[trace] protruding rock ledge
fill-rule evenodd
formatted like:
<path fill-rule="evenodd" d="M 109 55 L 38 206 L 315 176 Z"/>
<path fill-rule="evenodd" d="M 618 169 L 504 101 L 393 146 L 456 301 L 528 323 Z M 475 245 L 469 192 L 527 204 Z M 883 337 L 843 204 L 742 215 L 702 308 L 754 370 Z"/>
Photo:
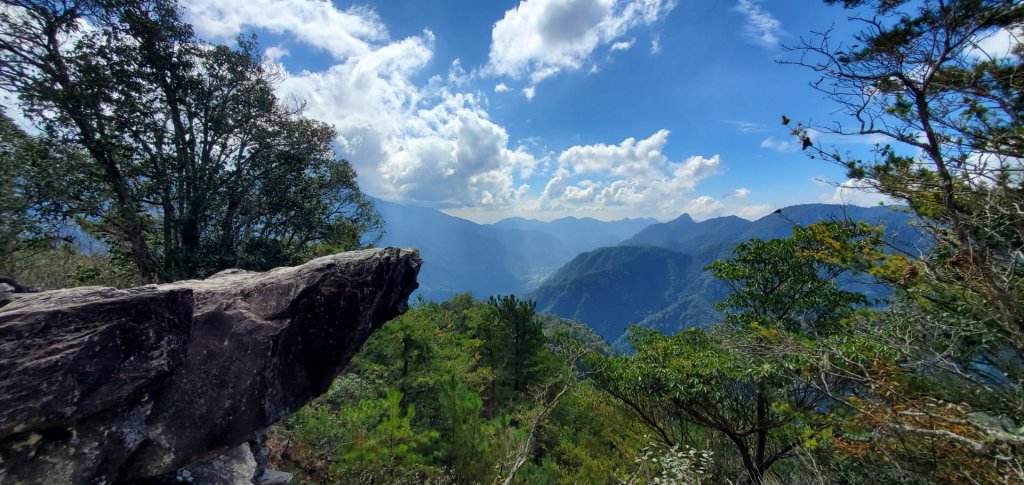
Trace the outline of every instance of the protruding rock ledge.
<path fill-rule="evenodd" d="M 184 465 L 216 456 L 253 438 L 257 433 L 325 391 L 374 329 L 406 310 L 408 297 L 414 289 L 421 261 L 417 251 L 389 248 L 345 253 L 321 258 L 300 266 L 259 273 L 230 270 L 206 279 L 122 290 L 92 287 L 13 295 L 13 301 L 0 308 L 0 479 L 4 483 L 98 483 L 131 480 L 171 473 Z"/>

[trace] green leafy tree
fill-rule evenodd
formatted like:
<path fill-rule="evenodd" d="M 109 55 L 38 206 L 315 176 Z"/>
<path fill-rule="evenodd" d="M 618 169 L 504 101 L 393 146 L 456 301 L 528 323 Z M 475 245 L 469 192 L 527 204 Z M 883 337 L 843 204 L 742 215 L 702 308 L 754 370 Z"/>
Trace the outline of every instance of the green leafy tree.
<path fill-rule="evenodd" d="M 70 233 L 65 230 L 74 224 L 73 219 L 84 206 L 96 198 L 90 189 L 97 190 L 85 175 L 88 167 L 82 155 L 72 150 L 62 150 L 49 144 L 45 139 L 28 135 L 5 115 L 0 114 L 0 274 L 11 275 L 18 273 L 19 260 L 31 257 L 36 252 L 51 249 L 57 245 L 71 241 Z"/>
<path fill-rule="evenodd" d="M 831 395 L 814 384 L 817 379 L 828 378 L 830 388 L 842 387 L 841 381 L 817 369 L 811 359 L 817 336 L 833 335 L 864 300 L 864 296 L 836 289 L 834 279 L 843 269 L 833 259 L 835 246 L 854 248 L 853 254 L 871 253 L 874 247 L 873 231 L 853 224 L 835 222 L 794 229 L 794 237 L 767 241 L 754 240 L 738 246 L 732 259 L 713 263 L 707 268 L 735 290 L 720 305 L 727 323 L 713 330 L 690 329 L 669 337 L 651 330 L 633 329 L 630 341 L 636 351 L 634 355 L 602 360 L 606 370 L 597 376 L 602 387 L 622 402 L 649 427 L 666 447 L 688 446 L 697 449 L 708 449 L 704 441 L 709 438 L 728 444 L 730 453 L 716 453 L 715 472 L 722 479 L 734 474 L 729 468 L 736 466 L 751 483 L 765 483 L 770 469 L 802 450 L 816 448 L 831 437 L 832 415 L 841 411 L 832 408 Z M 729 457 L 738 457 L 739 464 L 731 464 Z"/>
<path fill-rule="evenodd" d="M 130 286 L 138 282 L 132 262 L 104 252 L 103 246 L 82 233 L 79 226 L 96 220 L 109 196 L 86 154 L 75 147 L 53 142 L 42 134 L 30 135 L 0 112 L 0 275 L 12 277 L 20 283 L 38 288 L 48 289 L 87 284 Z"/>
<path fill-rule="evenodd" d="M 67 1 L 4 0 L 0 12 L 0 88 L 16 93 L 31 118 L 55 140 L 84 150 L 109 191 L 110 204 L 96 230 L 104 235 L 114 250 L 127 252 L 145 281 L 165 281 L 206 275 L 229 266 L 263 270 L 327 252 L 355 248 L 374 242 L 381 232 L 382 220 L 359 191 L 351 165 L 335 156 L 331 147 L 335 132 L 329 125 L 299 117 L 299 110 L 286 108 L 274 95 L 274 75 L 263 63 L 252 40 L 239 39 L 237 49 L 200 42 L 181 18 L 177 5 L 171 0 Z"/>
<path fill-rule="evenodd" d="M 817 87 L 854 119 L 852 123 L 813 128 L 846 135 L 870 134 L 887 137 L 891 144 L 878 147 L 876 158 L 867 160 L 815 146 L 813 154 L 844 165 L 852 178 L 909 206 L 918 215 L 935 242 L 933 257 L 922 259 L 942 283 L 962 286 L 990 314 L 997 331 L 1014 335 L 1011 343 L 1020 350 L 1024 326 L 1018 299 L 1021 290 L 1015 262 L 1024 237 L 1019 206 L 1022 194 L 1019 174 L 1024 148 L 1021 120 L 1024 110 L 1021 76 L 1022 45 L 1016 44 L 1009 53 L 986 53 L 978 43 L 1002 29 L 1017 30 L 1024 22 L 1024 6 L 1013 0 L 930 0 L 922 2 L 845 0 L 847 8 L 875 4 L 877 16 L 858 19 L 866 27 L 851 41 L 835 40 L 828 32 L 792 48 L 803 54 L 801 63 L 822 75 Z M 793 132 L 806 138 L 808 129 L 798 125 Z M 904 155 L 908 146 L 921 155 Z"/>
<path fill-rule="evenodd" d="M 648 430 L 614 397 L 596 388 L 592 379 L 581 381 L 552 412 L 538 439 L 537 449 L 544 450 L 554 463 L 555 467 L 549 467 L 544 475 L 556 483 L 608 483 L 628 480 L 635 472 L 636 462 L 642 455 L 642 448 L 648 444 Z M 529 478 L 532 467 L 520 473 Z"/>
<path fill-rule="evenodd" d="M 842 264 L 831 255 L 838 254 L 840 245 L 857 245 L 871 252 L 871 246 L 864 241 L 855 241 L 858 232 L 876 237 L 877 232 L 849 223 L 819 223 L 807 228 L 796 226 L 792 238 L 765 241 L 756 239 L 741 243 L 735 249 L 733 259 L 715 261 L 705 268 L 730 288 L 730 294 L 715 306 L 724 313 L 727 324 L 741 327 L 759 326 L 781 328 L 793 333 L 816 334 L 827 334 L 835 330 L 836 324 L 851 312 L 855 306 L 868 303 L 864 294 L 839 289 L 835 280 L 850 269 L 848 264 Z"/>
<path fill-rule="evenodd" d="M 892 308 L 871 318 L 851 332 L 858 338 L 868 338 L 886 348 L 884 359 L 842 367 L 842 372 L 866 384 L 854 404 L 861 422 L 870 423 L 871 439 L 848 437 L 847 449 L 860 459 L 892 462 L 918 476 L 940 481 L 1022 479 L 1020 453 L 1024 404 L 1018 391 L 1024 379 L 1020 363 L 1024 350 L 1024 286 L 1019 265 L 1024 233 L 1021 162 L 1024 157 L 1024 96 L 1021 67 L 1024 46 L 1012 41 L 1007 52 L 983 51 L 981 42 L 994 34 L 1019 32 L 1024 22 L 1024 5 L 1014 0 L 947 0 L 903 1 L 827 0 L 851 8 L 867 8 L 870 15 L 855 19 L 864 27 L 851 40 L 837 39 L 829 30 L 794 47 L 802 64 L 821 75 L 815 86 L 851 118 L 818 130 L 845 135 L 885 136 L 890 143 L 877 145 L 874 156 L 862 157 L 811 144 L 810 155 L 840 164 L 865 187 L 886 195 L 912 209 L 932 244 L 923 254 L 892 255 L 871 271 L 897 286 Z M 808 140 L 810 126 L 794 125 L 794 134 Z"/>
<path fill-rule="evenodd" d="M 419 402 L 418 415 L 432 425 L 439 426 L 444 419 L 436 398 L 441 388 L 447 386 L 449 377 L 456 376 L 470 391 L 479 393 L 493 380 L 493 371 L 479 362 L 482 341 L 473 335 L 475 329 L 489 314 L 485 305 L 460 295 L 451 301 L 440 304 L 418 300 L 410 311 L 376 331 L 353 361 L 352 368 L 385 382 L 390 382 L 401 391 L 406 402 Z"/>
<path fill-rule="evenodd" d="M 577 364 L 587 355 L 595 352 L 584 343 L 573 340 L 565 332 L 555 337 L 553 343 L 554 351 L 562 368 L 559 373 L 535 384 L 530 391 L 532 403 L 519 411 L 514 417 L 522 425 L 508 434 L 518 437 L 510 441 L 515 443 L 504 464 L 502 472 L 505 477 L 502 483 L 508 485 L 514 483 L 521 469 L 530 462 L 535 453 L 536 444 L 551 415 L 560 405 L 563 399 L 570 395 L 579 384 L 580 380 L 594 371 L 586 371 L 581 373 Z"/>

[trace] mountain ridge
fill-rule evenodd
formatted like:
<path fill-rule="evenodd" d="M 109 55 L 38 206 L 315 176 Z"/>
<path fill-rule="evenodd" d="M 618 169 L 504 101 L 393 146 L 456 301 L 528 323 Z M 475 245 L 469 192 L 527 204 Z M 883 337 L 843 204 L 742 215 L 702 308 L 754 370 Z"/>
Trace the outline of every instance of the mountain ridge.
<path fill-rule="evenodd" d="M 540 285 L 541 281 L 578 254 L 605 245 L 614 245 L 631 236 L 651 222 L 658 222 L 653 219 L 632 219 L 606 222 L 590 218 L 563 217 L 558 223 L 510 217 L 504 224 L 480 224 L 430 208 L 372 199 L 377 209 L 386 220 L 386 230 L 379 246 L 419 247 L 425 262 L 420 274 L 420 288 L 417 293 L 430 300 L 442 301 L 468 291 L 481 298 L 498 294 L 525 294 Z"/>
<path fill-rule="evenodd" d="M 600 248 L 578 256 L 555 272 L 530 295 L 536 302 L 539 311 L 582 321 L 590 325 L 606 340 L 620 343 L 627 326 L 634 324 L 671 334 L 692 326 L 704 327 L 721 319 L 713 304 L 728 295 L 728 288 L 702 268 L 715 260 L 729 257 L 736 244 L 753 238 L 768 239 L 790 236 L 794 224 L 806 225 L 823 220 L 847 217 L 885 226 L 888 240 L 911 251 L 922 236 L 909 225 L 912 217 L 898 208 L 845 206 L 826 204 L 803 204 L 786 208 L 753 221 L 731 215 L 697 222 L 686 214 L 664 223 L 649 226 L 615 247 Z M 874 297 L 883 296 L 886 290 L 871 286 L 867 282 L 844 278 L 841 284 L 853 287 Z M 639 287 L 658 295 L 655 301 L 646 295 L 635 300 L 623 299 L 621 295 L 636 295 Z M 639 274 L 624 267 L 644 260 L 651 274 Z M 671 277 L 665 281 L 660 266 L 673 267 Z M 624 308 L 609 307 L 609 301 Z"/>

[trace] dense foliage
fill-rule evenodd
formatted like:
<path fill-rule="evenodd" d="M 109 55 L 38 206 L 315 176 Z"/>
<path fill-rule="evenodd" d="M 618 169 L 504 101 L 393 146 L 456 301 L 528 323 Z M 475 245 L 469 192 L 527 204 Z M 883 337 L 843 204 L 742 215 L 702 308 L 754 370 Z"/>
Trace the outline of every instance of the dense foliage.
<path fill-rule="evenodd" d="M 873 437 L 852 448 L 900 465 L 910 474 L 946 480 L 1024 480 L 1020 454 L 1024 401 L 1021 396 L 1024 326 L 1020 258 L 1024 245 L 1021 166 L 1024 155 L 1024 92 L 1021 74 L 1024 46 L 1011 41 L 1008 52 L 986 52 L 979 42 L 1000 32 L 1018 33 L 1024 23 L 1024 5 L 1012 0 L 957 0 L 949 1 L 845 1 L 846 7 L 873 6 L 877 15 L 861 20 L 865 28 L 852 42 L 838 42 L 826 33 L 799 46 L 803 64 L 821 74 L 820 88 L 856 121 L 830 129 L 842 134 L 872 134 L 887 137 L 892 143 L 878 146 L 875 157 L 866 159 L 815 146 L 811 154 L 845 165 L 851 178 L 908 206 L 918 216 L 932 241 L 931 252 L 890 257 L 874 270 L 898 289 L 889 311 L 873 316 L 875 324 L 859 329 L 877 345 L 884 346 L 889 357 L 845 370 L 871 390 L 850 403 L 872 427 Z M 806 127 L 796 126 L 794 133 L 807 138 Z"/>
<path fill-rule="evenodd" d="M 102 185 L 104 198 L 99 205 L 68 196 L 59 200 L 82 215 L 87 229 L 135 264 L 142 281 L 167 281 L 206 275 L 228 267 L 267 269 L 328 252 L 357 248 L 378 239 L 382 221 L 358 189 L 353 168 L 333 153 L 334 129 L 328 125 L 299 116 L 300 108 L 285 106 L 274 94 L 274 74 L 263 62 L 255 41 L 240 38 L 235 49 L 198 40 L 172 0 L 81 1 L 37 1 L 5 0 L 0 6 L 0 87 L 16 94 L 28 116 L 43 132 L 50 143 L 74 152 L 87 163 L 86 175 Z"/>
<path fill-rule="evenodd" d="M 589 380 L 580 380 L 595 371 L 582 363 L 582 355 L 611 353 L 606 344 L 582 323 L 533 314 L 533 304 L 510 296 L 479 302 L 466 293 L 441 304 L 420 300 L 414 308 L 375 333 L 329 393 L 284 422 L 269 440 L 282 466 L 296 470 L 311 483 L 607 483 L 617 477 L 624 480 L 637 473 L 662 473 L 660 466 L 642 470 L 634 462 L 648 443 L 641 426 L 609 396 L 595 389 Z"/>

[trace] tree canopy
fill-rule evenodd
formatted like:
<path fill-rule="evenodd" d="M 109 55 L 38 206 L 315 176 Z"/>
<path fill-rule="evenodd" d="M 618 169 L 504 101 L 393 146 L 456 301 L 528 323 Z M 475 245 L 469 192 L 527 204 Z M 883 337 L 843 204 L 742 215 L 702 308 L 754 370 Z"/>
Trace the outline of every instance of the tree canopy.
<path fill-rule="evenodd" d="M 1024 164 L 1024 86 L 1021 79 L 1024 44 L 1011 40 L 1005 53 L 983 49 L 982 41 L 994 35 L 1018 33 L 1024 24 L 1024 4 L 1010 0 L 925 0 L 920 2 L 844 0 L 845 8 L 867 8 L 870 14 L 851 19 L 864 27 L 853 39 L 836 39 L 830 31 L 803 40 L 791 49 L 801 57 L 791 62 L 810 68 L 821 77 L 813 84 L 850 117 L 829 126 L 794 125 L 794 134 L 807 140 L 810 128 L 843 135 L 874 135 L 888 138 L 868 158 L 813 144 L 807 148 L 813 157 L 832 161 L 846 168 L 851 179 L 910 208 L 931 241 L 924 252 L 880 255 L 869 271 L 895 287 L 896 292 L 885 311 L 877 312 L 849 330 L 865 346 L 833 345 L 822 357 L 850 356 L 851 348 L 876 359 L 839 366 L 831 371 L 859 383 L 851 397 L 833 393 L 855 410 L 860 423 L 849 422 L 840 446 L 864 459 L 898 464 L 905 475 L 943 481 L 1021 480 L 1022 406 L 1019 391 L 1024 375 L 1024 305 L 1019 261 L 1024 247 L 1024 216 L 1021 211 Z"/>
<path fill-rule="evenodd" d="M 332 147 L 336 132 L 329 125 L 301 117 L 301 106 L 288 107 L 274 95 L 275 72 L 263 63 L 255 40 L 239 38 L 235 48 L 198 40 L 172 0 L 66 1 L 4 0 L 0 15 L 0 88 L 16 93 L 25 111 L 53 143 L 81 148 L 105 186 L 109 201 L 88 227 L 117 251 L 128 253 L 145 281 L 165 281 L 207 275 L 227 267 L 266 269 L 319 254 L 367 246 L 380 238 L 383 222 L 356 185 L 356 174 L 348 162 L 337 158 Z"/>

